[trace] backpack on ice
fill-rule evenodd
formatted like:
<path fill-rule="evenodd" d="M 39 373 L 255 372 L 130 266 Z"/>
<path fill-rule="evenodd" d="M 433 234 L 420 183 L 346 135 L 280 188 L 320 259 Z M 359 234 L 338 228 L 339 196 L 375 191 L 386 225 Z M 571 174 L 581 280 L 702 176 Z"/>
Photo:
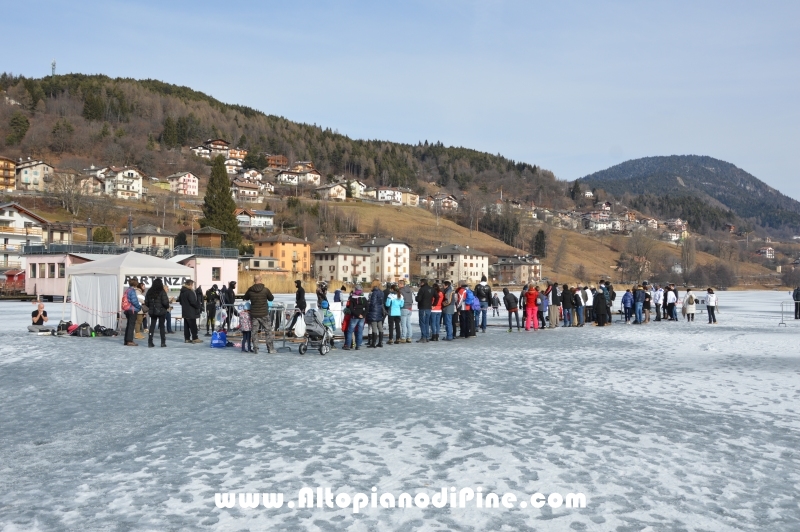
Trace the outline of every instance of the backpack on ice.
<path fill-rule="evenodd" d="M 63 321 L 60 321 L 57 327 L 57 334 L 60 335 L 64 335 L 68 334 L 68 329 L 73 325 L 71 321 L 66 322 L 62 320 Z"/>
<path fill-rule="evenodd" d="M 227 346 L 227 336 L 225 331 L 214 331 L 211 340 L 210 347 L 215 348 L 223 348 Z"/>
<path fill-rule="evenodd" d="M 87 323 L 82 323 L 77 329 L 75 336 L 84 337 L 92 337 L 92 330 L 91 326 Z"/>

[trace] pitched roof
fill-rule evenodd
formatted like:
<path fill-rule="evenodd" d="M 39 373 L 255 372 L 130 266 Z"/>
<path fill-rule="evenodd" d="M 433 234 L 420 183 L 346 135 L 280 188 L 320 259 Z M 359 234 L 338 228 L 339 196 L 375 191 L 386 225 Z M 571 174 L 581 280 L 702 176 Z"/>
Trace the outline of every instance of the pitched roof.
<path fill-rule="evenodd" d="M 210 226 L 208 226 L 196 231 L 194 231 L 194 235 L 199 235 L 208 234 L 227 235 L 227 233 L 225 232 Z"/>
<path fill-rule="evenodd" d="M 310 243 L 305 240 L 300 239 L 286 234 L 279 234 L 275 235 L 271 235 L 255 241 L 256 242 L 269 242 L 292 243 L 300 243 L 310 245 Z"/>
<path fill-rule="evenodd" d="M 387 238 L 373 238 L 360 244 L 361 247 L 385 247 L 391 244 L 402 244 L 411 247 L 408 243 L 400 240 L 396 240 Z"/>
<path fill-rule="evenodd" d="M 132 235 L 155 235 L 162 236 L 175 237 L 176 234 L 156 226 L 152 224 L 145 224 L 140 226 L 133 228 Z M 122 234 L 127 234 L 127 232 L 123 230 Z"/>
<path fill-rule="evenodd" d="M 14 202 L 9 202 L 7 203 L 0 204 L 0 209 L 14 208 L 19 212 L 27 215 L 35 219 L 41 223 L 46 224 L 51 223 L 47 220 L 29 210 Z"/>
<path fill-rule="evenodd" d="M 370 254 L 359 249 L 350 247 L 350 246 L 339 245 L 337 246 L 329 247 L 323 250 L 312 252 L 312 255 L 329 254 L 355 255 L 360 256 L 369 256 Z"/>
<path fill-rule="evenodd" d="M 164 179 L 168 180 L 174 178 L 179 178 L 189 174 L 195 177 L 196 179 L 197 175 L 196 177 L 192 172 L 186 171 L 181 171 L 183 172 L 178 172 L 170 175 L 164 178 Z"/>
<path fill-rule="evenodd" d="M 439 247 L 438 250 L 434 249 L 419 251 L 417 255 L 442 255 L 451 254 L 466 255 L 489 256 L 489 254 L 480 251 L 472 248 L 469 248 L 456 245 L 444 245 L 446 246 Z"/>

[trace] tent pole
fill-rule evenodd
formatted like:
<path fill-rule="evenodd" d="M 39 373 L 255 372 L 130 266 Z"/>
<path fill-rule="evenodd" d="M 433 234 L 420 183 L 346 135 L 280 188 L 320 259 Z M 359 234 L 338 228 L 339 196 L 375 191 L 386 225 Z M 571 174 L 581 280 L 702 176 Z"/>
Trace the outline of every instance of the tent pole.
<path fill-rule="evenodd" d="M 63 321 L 65 309 L 67 301 L 67 297 L 69 292 L 69 287 L 71 280 L 71 275 L 67 276 L 67 281 L 65 285 L 65 289 L 62 306 L 61 319 Z"/>

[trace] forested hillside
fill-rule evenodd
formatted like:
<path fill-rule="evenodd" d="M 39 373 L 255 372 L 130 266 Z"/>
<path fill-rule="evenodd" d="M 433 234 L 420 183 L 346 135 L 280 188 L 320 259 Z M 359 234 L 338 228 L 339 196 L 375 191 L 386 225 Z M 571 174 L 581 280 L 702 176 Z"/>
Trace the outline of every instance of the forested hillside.
<path fill-rule="evenodd" d="M 727 162 L 705 156 L 688 155 L 684 156 L 650 157 L 628 161 L 582 178 L 579 182 L 585 187 L 602 189 L 618 197 L 646 195 L 651 199 L 637 199 L 637 205 L 647 204 L 657 214 L 675 213 L 677 197 L 694 199 L 682 201 L 685 209 L 696 211 L 696 199 L 711 206 L 704 212 L 695 212 L 695 217 L 703 217 L 703 223 L 716 226 L 727 221 L 723 211 L 730 210 L 731 214 L 755 224 L 776 229 L 796 231 L 800 228 L 800 203 L 776 190 L 745 171 Z M 668 195 L 671 201 L 653 201 L 653 196 L 664 197 Z"/>
<path fill-rule="evenodd" d="M 311 160 L 325 177 L 345 173 L 375 185 L 418 187 L 423 183 L 433 182 L 453 190 L 477 187 L 489 193 L 499 189 L 518 192 L 520 200 L 535 200 L 541 204 L 563 204 L 563 188 L 552 173 L 537 166 L 466 148 L 445 146 L 440 142 L 421 141 L 415 145 L 376 140 L 355 140 L 328 128 L 296 122 L 244 106 L 223 103 L 201 92 L 155 80 L 113 79 L 105 76 L 73 74 L 32 79 L 2 73 L 0 77 L 0 90 L 5 91 L 7 105 L 0 105 L 0 140 L 5 155 L 40 157 L 75 166 L 88 163 L 125 165 L 134 164 L 151 175 L 165 175 L 183 167 L 207 176 L 206 163 L 188 154 L 185 148 L 210 138 L 220 137 L 254 154 L 248 162 L 256 166 L 259 153 L 284 154 L 291 160 Z"/>

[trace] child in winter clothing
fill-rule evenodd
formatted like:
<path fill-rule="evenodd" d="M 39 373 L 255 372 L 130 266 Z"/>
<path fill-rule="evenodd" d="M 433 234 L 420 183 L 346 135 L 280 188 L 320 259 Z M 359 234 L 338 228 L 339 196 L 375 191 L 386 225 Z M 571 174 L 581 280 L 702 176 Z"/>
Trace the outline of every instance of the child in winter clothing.
<path fill-rule="evenodd" d="M 240 330 L 242 333 L 242 343 L 241 352 L 253 352 L 251 338 L 252 323 L 250 313 L 250 301 L 244 301 L 243 310 L 239 312 Z"/>
<path fill-rule="evenodd" d="M 319 312 L 322 314 L 322 322 L 324 326 L 332 331 L 334 331 L 336 327 L 334 314 L 329 310 L 329 304 L 327 300 L 321 300 Z M 330 342 L 332 350 L 336 348 L 332 337 Z"/>

